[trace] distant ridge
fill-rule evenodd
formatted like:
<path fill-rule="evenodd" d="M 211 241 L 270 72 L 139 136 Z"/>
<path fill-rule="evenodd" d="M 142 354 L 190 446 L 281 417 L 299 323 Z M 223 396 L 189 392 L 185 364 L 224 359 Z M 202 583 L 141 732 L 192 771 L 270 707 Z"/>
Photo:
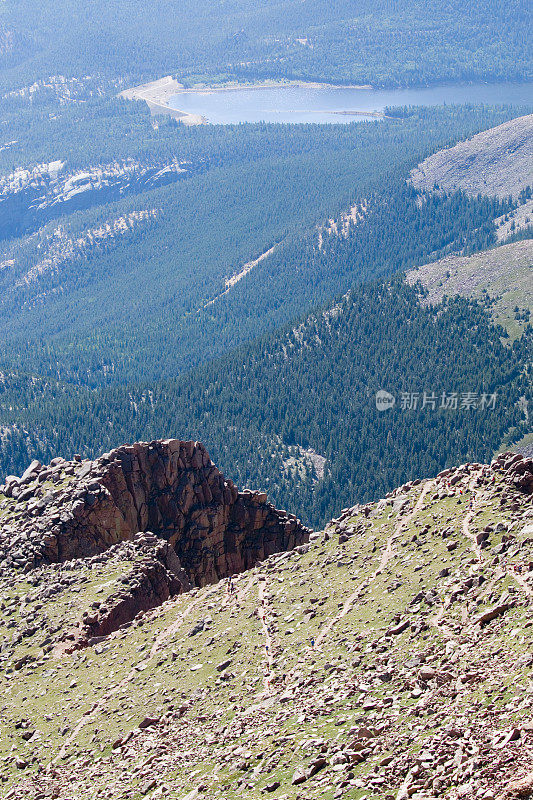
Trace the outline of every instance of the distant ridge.
<path fill-rule="evenodd" d="M 435 184 L 444 189 L 462 189 L 471 194 L 493 195 L 503 198 L 512 195 L 516 198 L 520 192 L 528 186 L 533 186 L 533 114 L 511 120 L 489 130 L 481 132 L 451 148 L 442 150 L 427 158 L 411 172 L 411 180 L 416 189 L 429 190 L 434 188 Z"/>

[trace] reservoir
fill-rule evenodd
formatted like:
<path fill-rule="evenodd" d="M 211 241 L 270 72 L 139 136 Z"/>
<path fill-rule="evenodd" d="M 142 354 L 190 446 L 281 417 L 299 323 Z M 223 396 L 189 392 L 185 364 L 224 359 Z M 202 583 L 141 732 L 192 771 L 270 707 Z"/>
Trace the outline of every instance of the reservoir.
<path fill-rule="evenodd" d="M 533 105 L 533 82 L 513 83 L 447 85 L 412 89 L 385 89 L 286 85 L 252 88 L 200 90 L 180 92 L 170 99 L 169 106 L 183 112 L 203 116 L 208 122 L 216 124 L 234 124 L 243 122 L 302 123 L 346 123 L 374 118 L 371 113 L 382 112 L 388 106 L 459 104 L 470 103 Z"/>

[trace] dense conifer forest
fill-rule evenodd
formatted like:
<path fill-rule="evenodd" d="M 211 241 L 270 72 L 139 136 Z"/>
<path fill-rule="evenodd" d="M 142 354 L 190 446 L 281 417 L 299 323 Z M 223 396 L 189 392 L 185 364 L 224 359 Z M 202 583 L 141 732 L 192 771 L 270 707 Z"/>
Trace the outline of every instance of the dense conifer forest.
<path fill-rule="evenodd" d="M 415 192 L 408 182 L 409 171 L 430 153 L 527 111 L 521 108 L 479 106 L 388 109 L 389 120 L 345 125 L 248 125 L 187 128 L 168 119 L 153 119 L 143 106 L 112 97 L 119 87 L 109 77 L 88 82 L 64 104 L 38 87 L 32 98 L 11 96 L 0 99 L 0 117 L 11 138 L 0 150 L 0 375 L 0 475 L 20 473 L 34 456 L 46 460 L 59 454 L 93 456 L 126 441 L 172 436 L 203 439 L 218 465 L 239 484 L 266 488 L 275 502 L 298 512 L 307 522 L 318 525 L 345 503 L 377 497 L 402 481 L 468 458 L 487 458 L 505 439 L 514 440 L 526 431 L 518 399 L 530 392 L 526 370 L 531 357 L 531 329 L 510 348 L 481 305 L 453 299 L 435 313 L 419 305 L 417 293 L 398 278 L 404 270 L 451 253 L 469 254 L 496 244 L 494 218 L 513 210 L 518 200 L 468 196 L 461 192 Z M 435 408 L 403 409 L 402 393 L 422 395 L 436 395 Z M 470 392 L 479 398 L 497 395 L 497 408 L 461 408 L 461 397 Z M 392 410 L 378 413 L 374 394 L 382 388 L 398 398 Z M 458 409 L 439 407 L 443 395 L 458 393 Z M 62 165 L 56 183 L 48 170 L 49 163 Z M 228 290 L 228 279 L 246 271 Z"/>
<path fill-rule="evenodd" d="M 468 196 L 461 192 L 417 192 L 405 181 L 410 168 L 427 152 L 512 113 L 511 109 L 417 109 L 398 122 L 319 128 L 296 126 L 283 130 L 269 126 L 209 130 L 214 149 L 233 156 L 175 184 L 64 218 L 63 225 L 76 236 L 114 216 L 160 202 L 161 218 L 109 245 L 98 246 L 33 281 L 16 281 L 17 269 L 39 263 L 47 231 L 8 243 L 15 263 L 4 268 L 2 380 L 0 384 L 0 470 L 20 473 L 31 457 L 47 460 L 56 454 L 94 456 L 122 442 L 171 436 L 203 440 L 217 464 L 240 485 L 266 488 L 276 504 L 293 508 L 307 522 L 318 526 L 344 504 L 375 498 L 407 479 L 436 472 L 450 462 L 489 458 L 496 448 L 528 432 L 520 398 L 531 398 L 532 328 L 510 346 L 503 330 L 489 323 L 490 301 L 477 303 L 454 297 L 435 310 L 420 303 L 421 287 L 408 287 L 401 276 L 406 269 L 453 252 L 468 254 L 495 245 L 494 219 L 512 209 L 517 201 Z M 270 244 L 277 231 L 278 244 L 273 253 L 211 305 L 205 302 L 222 291 L 228 263 L 240 264 Z M 194 234 L 196 253 L 175 247 L 180 206 L 192 209 L 197 201 Z M 354 203 L 360 211 L 356 221 L 339 230 L 325 213 L 328 205 L 339 213 Z M 203 265 L 213 264 L 212 241 L 223 242 L 223 232 L 231 231 L 216 274 L 200 273 Z M 229 216 L 209 233 L 200 207 L 226 209 Z M 240 197 L 249 197 L 244 226 L 238 228 L 244 205 L 228 201 L 237 175 Z M 393 394 L 396 404 L 385 412 L 375 406 L 379 390 Z M 182 218 L 184 244 L 191 241 L 190 213 Z M 262 240 L 253 240 L 257 226 L 248 227 L 252 219 L 263 219 Z M 244 166 L 236 155 L 248 148 L 257 155 Z M 283 231 L 274 227 L 281 207 L 285 213 Z M 176 269 L 179 254 L 189 266 Z"/>
<path fill-rule="evenodd" d="M 0 12 L 1 37 L 0 64 L 6 72 L 5 81 L 27 83 L 48 75 L 128 76 L 133 79 L 152 78 L 172 72 L 187 80 L 290 78 L 383 86 L 423 85 L 444 81 L 525 79 L 531 76 L 531 54 L 527 38 L 527 2 L 520 0 L 504 4 L 495 0 L 478 0 L 474 3 L 417 0 L 344 2 L 327 0 L 282 0 L 258 3 L 250 0 L 199 4 L 190 0 L 160 0 L 156 3 L 139 4 L 133 0 L 81 4 L 72 0 L 47 0 L 36 5 L 32 0 L 6 0 Z"/>
<path fill-rule="evenodd" d="M 10 371 L 22 360 L 34 374 L 96 385 L 111 381 L 155 380 L 184 371 L 284 323 L 318 303 L 326 302 L 348 290 L 354 282 L 393 272 L 454 251 L 469 252 L 489 246 L 494 240 L 492 219 L 506 211 L 511 203 L 453 193 L 419 196 L 405 184 L 410 169 L 432 151 L 516 114 L 516 109 L 459 107 L 412 110 L 398 119 L 349 125 L 221 126 L 195 130 L 169 125 L 161 127 L 161 141 L 154 135 L 154 152 L 183 161 L 185 170 L 174 183 L 160 188 L 143 187 L 116 202 L 99 196 L 92 208 L 69 213 L 60 203 L 50 204 L 51 212 L 61 216 L 25 236 L 8 239 L 2 246 L 0 278 L 0 332 L 4 342 L 0 367 Z M 134 214 L 146 217 L 122 233 L 87 244 L 87 234 Z M 337 219 L 354 205 L 365 210 L 341 237 L 328 233 L 329 219 Z M 225 281 L 275 244 L 275 250 L 224 296 Z M 129 144 L 131 157 L 140 145 L 142 127 Z"/>
<path fill-rule="evenodd" d="M 353 289 L 340 303 L 307 317 L 288 328 L 180 378 L 138 387 L 93 390 L 7 373 L 0 384 L 0 406 L 6 426 L 1 447 L 3 471 L 19 470 L 34 455 L 46 460 L 58 453 L 96 455 L 120 442 L 171 436 L 199 439 L 207 445 L 213 459 L 233 479 L 243 485 L 266 488 L 275 503 L 292 508 L 307 521 L 318 526 L 344 504 L 378 497 L 405 480 L 434 473 L 454 462 L 488 458 L 503 442 L 520 436 L 528 430 L 518 398 L 533 399 L 530 365 L 533 354 L 533 329 L 529 325 L 523 337 L 510 348 L 503 342 L 502 330 L 490 325 L 485 307 L 456 297 L 435 310 L 420 305 L 417 287 L 408 287 L 399 277 L 391 282 L 370 283 Z M 382 389 L 396 398 L 395 406 L 385 411 L 377 410 L 375 396 Z M 322 478 L 304 451 L 311 449 L 326 459 Z"/>

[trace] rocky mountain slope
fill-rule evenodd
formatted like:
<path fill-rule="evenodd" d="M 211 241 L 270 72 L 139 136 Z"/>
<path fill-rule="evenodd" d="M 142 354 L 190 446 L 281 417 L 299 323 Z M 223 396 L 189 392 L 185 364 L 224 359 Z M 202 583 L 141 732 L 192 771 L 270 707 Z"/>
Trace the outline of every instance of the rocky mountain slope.
<path fill-rule="evenodd" d="M 533 115 L 529 114 L 504 123 L 496 127 L 480 133 L 450 148 L 439 151 L 422 162 L 411 174 L 412 184 L 418 189 L 432 190 L 436 183 L 442 189 L 462 189 L 474 195 L 479 193 L 504 197 L 510 195 L 517 196 L 521 190 L 533 184 Z"/>
<path fill-rule="evenodd" d="M 268 507 L 266 527 L 296 531 L 256 550 L 233 581 L 195 574 L 194 582 L 208 584 L 185 591 L 186 557 L 172 547 L 167 520 L 176 527 L 176 506 L 184 512 L 183 530 L 195 529 L 206 552 L 212 532 L 199 518 L 215 514 L 221 500 L 206 498 L 206 486 L 224 482 L 199 445 L 169 442 L 123 448 L 96 462 L 68 463 L 58 459 L 48 468 L 32 467 L 21 480 L 9 479 L 0 498 L 0 526 L 4 544 L 0 618 L 2 633 L 0 693 L 0 794 L 6 798 L 206 798 L 407 798 L 525 798 L 533 795 L 531 604 L 533 593 L 533 461 L 507 452 L 488 465 L 468 464 L 400 487 L 379 502 L 346 509 L 321 532 L 310 535 L 285 513 Z M 66 544 L 29 561 L 27 546 L 40 519 L 48 520 L 39 533 L 43 541 L 48 529 Z M 264 497 L 227 488 L 223 513 L 263 508 Z M 90 632 L 116 608 L 120 628 L 72 641 L 72 631 Z M 131 598 L 147 595 L 150 586 L 159 597 L 132 614 Z M 267 541 L 264 522 L 252 525 L 259 540 Z M 234 541 L 237 554 L 251 532 L 246 521 L 244 539 Z M 188 509 L 182 504 L 194 485 L 196 494 Z M 226 557 L 194 563 L 227 564 Z"/>
<path fill-rule="evenodd" d="M 457 295 L 482 300 L 487 297 L 491 298 L 490 312 L 493 322 L 502 325 L 513 339 L 521 335 L 530 320 L 533 300 L 533 240 L 528 239 L 503 245 L 469 256 L 450 255 L 440 260 L 409 271 L 406 277 L 410 284 L 420 281 L 428 291 L 428 295 L 424 302 L 437 305 L 444 297 Z"/>

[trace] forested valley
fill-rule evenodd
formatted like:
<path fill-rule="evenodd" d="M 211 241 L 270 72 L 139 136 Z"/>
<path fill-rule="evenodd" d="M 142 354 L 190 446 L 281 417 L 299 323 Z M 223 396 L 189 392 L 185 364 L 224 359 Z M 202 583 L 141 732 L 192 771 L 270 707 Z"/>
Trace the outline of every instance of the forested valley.
<path fill-rule="evenodd" d="M 6 371 L 16 368 L 21 358 L 34 374 L 96 386 L 109 381 L 155 380 L 186 370 L 284 323 L 309 308 L 343 294 L 355 282 L 394 272 L 448 252 L 481 249 L 494 242 L 492 219 L 508 210 L 512 202 L 468 197 L 459 193 L 418 195 L 405 184 L 410 169 L 433 150 L 511 117 L 517 108 L 459 107 L 408 110 L 392 120 L 336 126 L 293 125 L 221 126 L 192 130 L 172 124 L 161 127 L 161 150 L 190 169 L 197 164 L 201 174 L 187 172 L 174 183 L 60 217 L 30 235 L 9 239 L 1 248 L 0 292 L 0 331 L 4 344 L 0 366 Z M 330 221 L 357 205 L 358 223 L 349 225 L 342 237 L 329 232 Z M 274 251 L 225 295 L 225 281 L 275 245 Z M 142 135 L 139 131 L 129 145 L 132 157 Z M 60 203 L 50 206 L 60 215 Z M 112 226 L 125 223 L 117 233 Z"/>
<path fill-rule="evenodd" d="M 436 82 L 470 80 L 507 80 L 531 78 L 531 55 L 527 37 L 528 10 L 525 0 L 503 4 L 494 0 L 481 0 L 466 5 L 456 0 L 444 4 L 435 0 L 400 0 L 393 4 L 380 0 L 364 0 L 360 2 L 279 0 L 273 4 L 238 0 L 232 3 L 200 4 L 185 0 L 160 0 L 155 4 L 140 5 L 133 0 L 119 0 L 113 4 L 99 0 L 84 5 L 72 0 L 46 0 L 37 6 L 30 0 L 6 0 L 0 11 L 0 31 L 6 44 L 0 52 L 0 68 L 4 68 L 5 82 L 24 84 L 49 75 L 119 77 L 128 76 L 132 81 L 173 72 L 189 82 L 235 79 L 288 78 L 383 86 L 423 85 Z"/>
<path fill-rule="evenodd" d="M 505 344 L 502 330 L 491 325 L 484 305 L 454 298 L 435 310 L 420 305 L 417 287 L 407 287 L 399 277 L 389 282 L 372 282 L 352 290 L 341 302 L 280 332 L 183 377 L 142 387 L 93 389 L 7 374 L 0 385 L 0 408 L 7 427 L 2 442 L 2 462 L 5 471 L 20 469 L 33 455 L 47 460 L 57 453 L 95 455 L 122 441 L 148 440 L 162 436 L 201 439 L 220 468 L 242 485 L 266 488 L 275 503 L 293 508 L 307 523 L 320 524 L 343 504 L 375 498 L 405 480 L 434 473 L 452 462 L 489 458 L 502 442 L 517 438 L 528 429 L 518 398 L 532 399 L 533 329 L 529 325 L 523 337 L 510 347 Z M 396 397 L 396 406 L 384 412 L 377 409 L 374 395 L 382 389 Z M 326 460 L 320 475 L 306 452 L 311 450 Z"/>
<path fill-rule="evenodd" d="M 266 488 L 275 503 L 295 510 L 308 524 L 319 525 L 344 504 L 375 498 L 401 482 L 464 460 L 482 459 L 528 432 L 523 403 L 531 399 L 532 327 L 526 324 L 523 335 L 510 345 L 505 331 L 490 322 L 490 302 L 449 298 L 436 308 L 423 306 L 424 289 L 403 283 L 404 270 L 451 253 L 469 254 L 496 245 L 494 219 L 515 208 L 517 200 L 469 196 L 460 191 L 417 192 L 405 181 L 412 164 L 444 141 L 501 118 L 512 110 L 441 109 L 412 111 L 399 122 L 328 128 L 326 133 L 293 127 L 291 149 L 300 148 L 301 160 L 272 155 L 287 146 L 268 125 L 243 129 L 246 137 L 269 141 L 269 157 L 258 158 L 259 170 L 218 166 L 152 193 L 151 200 L 166 198 L 160 218 L 149 220 L 139 236 L 134 228 L 121 242 L 99 246 L 50 273 L 36 273 L 35 282 L 14 280 L 18 267 L 43 256 L 32 237 L 11 243 L 14 264 L 4 269 L 2 379 L 0 383 L 0 461 L 2 473 L 20 472 L 33 456 L 45 461 L 58 454 L 94 456 L 124 441 L 170 437 L 201 439 L 218 465 L 240 485 Z M 217 274 L 201 277 L 199 270 L 215 240 L 243 208 L 226 203 L 230 216 L 209 235 L 197 224 L 195 246 L 204 246 L 204 260 L 187 251 L 191 272 L 176 269 L 174 240 L 177 212 L 186 195 L 189 210 L 197 193 L 205 207 L 209 191 L 229 198 L 236 174 L 249 194 L 249 213 L 264 214 L 269 200 L 284 207 L 294 227 L 280 231 L 277 248 L 225 294 L 219 294 L 236 244 L 228 241 Z M 79 213 L 65 223 L 78 235 L 111 217 L 98 208 Z M 271 244 L 274 227 L 261 228 L 262 242 L 255 245 L 246 226 L 241 227 L 241 261 Z M 395 406 L 384 412 L 376 407 L 376 393 L 382 390 L 395 397 Z M 170 243 L 159 261 L 149 260 L 157 239 Z M 353 203 L 359 211 L 343 228 L 338 214 Z M 112 213 L 123 215 L 136 209 L 128 197 Z M 338 225 L 325 215 L 327 200 L 337 210 Z M 256 174 L 271 191 L 265 196 L 254 182 Z M 317 185 L 323 188 L 318 206 L 311 203 Z M 341 181 L 348 162 L 353 185 Z M 304 186 L 311 204 L 301 203 Z"/>
<path fill-rule="evenodd" d="M 55 99 L 37 90 L 38 105 L 21 98 L 4 99 L 0 112 L 12 131 L 12 142 L 0 152 L 1 195 L 0 236 L 0 474 L 21 473 L 31 458 L 94 456 L 125 441 L 169 437 L 202 439 L 217 464 L 239 484 L 267 489 L 273 501 L 299 513 L 306 522 L 318 525 L 345 503 L 377 497 L 402 481 L 468 458 L 486 458 L 502 444 L 526 433 L 524 414 L 517 402 L 529 392 L 530 328 L 510 347 L 502 330 L 491 326 L 488 306 L 454 298 L 436 312 L 419 304 L 419 289 L 406 287 L 400 275 L 407 269 L 453 253 L 469 254 L 496 245 L 495 218 L 512 212 L 520 200 L 469 196 L 460 191 L 415 191 L 408 182 L 409 171 L 432 152 L 526 112 L 523 108 L 477 106 L 387 109 L 388 120 L 343 125 L 258 125 L 185 127 L 169 119 L 153 119 L 143 106 L 108 97 L 89 81 L 83 95 L 56 108 Z M 374 394 L 381 389 L 395 395 L 396 405 L 386 413 L 377 411 Z M 495 399 L 496 407 L 460 406 L 467 394 Z M 405 396 L 417 395 L 418 409 L 403 408 Z M 442 398 L 456 394 L 457 408 L 441 407 Z M 422 408 L 424 394 L 437 399 Z"/>

